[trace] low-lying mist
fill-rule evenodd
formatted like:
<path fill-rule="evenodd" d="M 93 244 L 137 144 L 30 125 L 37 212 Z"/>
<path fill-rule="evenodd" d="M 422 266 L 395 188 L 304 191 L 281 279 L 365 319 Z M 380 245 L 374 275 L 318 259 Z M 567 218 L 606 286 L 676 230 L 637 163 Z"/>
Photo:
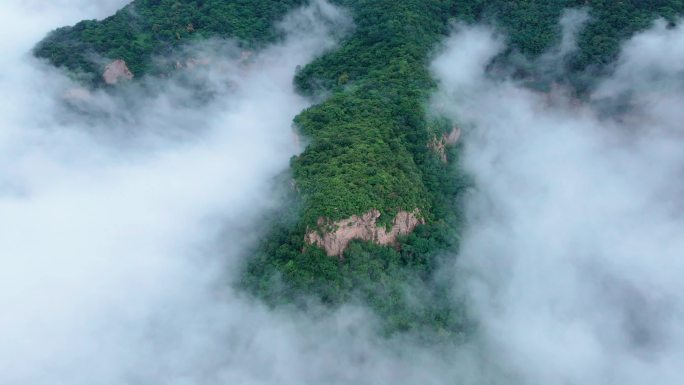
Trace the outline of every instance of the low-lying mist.
<path fill-rule="evenodd" d="M 462 128 L 462 164 L 477 186 L 467 199 L 468 225 L 456 266 L 459 296 L 464 292 L 478 328 L 470 340 L 462 345 L 425 346 L 408 336 L 378 337 L 373 316 L 355 305 L 313 314 L 266 307 L 233 289 L 247 252 L 268 229 L 260 228 L 261 217 L 283 203 L 274 180 L 287 172 L 289 159 L 301 149 L 291 127 L 293 117 L 312 102 L 295 93 L 291 82 L 296 69 L 335 45 L 335 36 L 352 25 L 345 11 L 319 0 L 291 14 L 280 23 L 285 39 L 247 57 L 233 42 L 213 41 L 188 47 L 184 54 L 204 63 L 165 79 L 142 79 L 115 89 L 85 91 L 58 70 L 31 58 L 30 49 L 51 29 L 87 18 L 103 18 L 129 1 L 62 0 L 53 2 L 6 0 L 0 6 L 0 41 L 0 89 L 6 99 L 0 111 L 0 383 L 17 385 L 80 384 L 447 384 L 677 384 L 684 359 L 684 314 L 682 188 L 682 127 L 684 30 L 660 23 L 626 43 L 612 76 L 599 81 L 592 94 L 580 99 L 559 85 L 544 93 L 531 91 L 512 79 L 493 78 L 485 69 L 506 44 L 487 27 L 458 27 L 431 66 L 441 85 L 433 100 L 436 111 L 453 119 Z M 587 14 L 573 10 L 562 19 L 566 38 L 535 65 L 556 79 Z"/>
<path fill-rule="evenodd" d="M 348 27 L 349 19 L 341 10 L 319 1 L 287 17 L 280 25 L 287 33 L 284 42 L 255 53 L 245 62 L 230 42 L 212 42 L 195 48 L 194 54 L 210 64 L 192 74 L 214 96 L 204 105 L 187 103 L 193 92 L 185 87 L 188 81 L 142 79 L 142 85 L 125 85 L 121 91 L 84 91 L 61 73 L 29 57 L 30 47 L 50 29 L 81 18 L 105 15 L 111 8 L 93 12 L 89 2 L 61 2 L 61 8 L 17 1 L 0 5 L 0 24 L 17 39 L 1 39 L 0 88 L 8 101 L 0 106 L 0 245 L 1 254 L 0 283 L 0 384 L 105 384 L 320 383 L 327 375 L 337 379 L 348 370 L 341 364 L 361 354 L 364 344 L 350 345 L 353 322 L 365 323 L 362 312 L 349 310 L 318 324 L 308 318 L 271 312 L 231 290 L 244 251 L 264 231 L 255 225 L 263 211 L 278 204 L 271 180 L 287 170 L 289 158 L 299 151 L 291 126 L 293 117 L 310 103 L 293 91 L 292 80 L 296 68 L 333 46 L 332 32 Z M 336 356 L 332 354 L 339 348 L 347 349 Z M 343 375 L 356 379 L 356 372 Z"/>
<path fill-rule="evenodd" d="M 384 339 L 376 335 L 377 322 L 365 309 L 353 306 L 307 314 L 286 309 L 269 309 L 234 288 L 247 252 L 268 229 L 261 228 L 262 218 L 283 202 L 274 182 L 287 172 L 290 157 L 302 149 L 291 127 L 293 117 L 311 103 L 294 92 L 292 82 L 296 68 L 335 45 L 335 37 L 351 25 L 344 11 L 318 0 L 286 17 L 280 25 L 286 33 L 284 41 L 247 56 L 231 42 L 211 41 L 187 48 L 182 54 L 201 63 L 165 79 L 146 78 L 112 89 L 87 91 L 67 78 L 63 73 L 31 57 L 30 48 L 51 29 L 83 18 L 102 17 L 124 2 L 110 2 L 100 9 L 90 2 L 60 1 L 60 7 L 16 0 L 0 4 L 0 27 L 15 39 L 0 39 L 0 88 L 9 101 L 0 105 L 0 341 L 0 383 L 17 385 L 68 384 L 186 384 L 356 384 L 361 383 L 436 384 L 465 373 L 451 362 L 461 352 L 439 352 L 406 338 Z"/>
<path fill-rule="evenodd" d="M 684 288 L 683 189 L 684 158 L 683 115 L 684 27 L 667 28 L 665 22 L 657 22 L 651 29 L 627 41 L 611 77 L 597 81 L 593 94 L 580 98 L 558 85 L 543 93 L 527 89 L 511 78 L 494 78 L 486 73 L 486 66 L 506 46 L 502 39 L 486 27 L 459 27 L 432 66 L 441 88 L 434 100 L 437 112 L 453 118 L 464 129 L 463 165 L 475 180 L 475 190 L 467 201 L 468 228 L 457 264 L 480 330 L 476 338 L 487 360 L 481 361 L 489 373 L 498 372 L 496 383 L 545 384 L 673 384 L 681 382 L 681 365 L 684 360 Z M 563 42 L 572 42 L 577 24 L 586 20 L 575 11 L 565 16 Z M 558 67 L 572 50 L 567 44 L 542 58 Z"/>

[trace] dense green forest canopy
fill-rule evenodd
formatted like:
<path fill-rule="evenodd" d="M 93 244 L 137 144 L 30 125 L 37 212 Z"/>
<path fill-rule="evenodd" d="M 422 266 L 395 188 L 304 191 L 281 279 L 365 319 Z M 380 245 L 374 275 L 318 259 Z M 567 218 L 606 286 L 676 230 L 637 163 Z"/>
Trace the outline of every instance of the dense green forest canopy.
<path fill-rule="evenodd" d="M 462 308 L 455 306 L 448 283 L 435 278 L 442 255 L 455 255 L 461 223 L 459 197 L 468 187 L 468 179 L 458 169 L 458 148 L 450 148 L 446 165 L 429 147 L 430 141 L 451 129 L 451 123 L 428 117 L 424 106 L 435 85 L 427 68 L 432 55 L 456 22 L 483 22 L 497 27 L 508 37 L 510 49 L 504 55 L 522 55 L 532 59 L 560 41 L 559 17 L 567 7 L 587 7 L 590 19 L 578 37 L 579 50 L 568 60 L 568 74 L 609 70 L 622 42 L 661 16 L 673 23 L 684 10 L 683 0 L 517 0 L 335 0 L 336 4 L 349 8 L 356 25 L 354 32 L 340 42 L 339 46 L 298 71 L 294 80 L 299 91 L 307 95 L 330 94 L 326 100 L 302 112 L 295 120 L 298 129 L 311 140 L 303 153 L 292 160 L 292 173 L 296 187 L 289 199 L 298 204 L 273 214 L 270 235 L 256 249 L 245 270 L 243 285 L 271 304 L 288 303 L 303 296 L 312 296 L 331 306 L 357 299 L 370 306 L 385 322 L 385 331 L 430 330 L 440 335 L 461 335 L 467 326 Z M 236 38 L 241 46 L 256 49 L 281 38 L 274 24 L 288 12 L 307 2 L 303 0 L 137 0 L 103 21 L 90 20 L 56 30 L 37 46 L 34 54 L 70 71 L 83 81 L 98 87 L 103 66 L 113 59 L 124 59 L 136 77 L 164 70 L 154 67 L 153 57 L 166 55 L 188 43 L 209 37 Z M 425 222 L 393 248 L 355 240 L 346 251 L 343 259 L 330 258 L 320 248 L 305 244 L 304 235 L 322 217 L 335 221 L 373 209 L 381 211 L 381 222 L 388 225 L 399 211 L 419 209 Z M 410 297 L 405 288 L 413 288 Z"/>

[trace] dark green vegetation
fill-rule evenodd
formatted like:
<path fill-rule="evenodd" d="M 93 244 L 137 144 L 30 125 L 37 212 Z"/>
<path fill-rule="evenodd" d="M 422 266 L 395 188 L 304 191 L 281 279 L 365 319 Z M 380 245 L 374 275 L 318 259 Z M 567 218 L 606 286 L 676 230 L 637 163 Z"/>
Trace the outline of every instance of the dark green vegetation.
<path fill-rule="evenodd" d="M 296 183 L 295 202 L 287 211 L 274 214 L 273 229 L 245 268 L 243 286 L 271 304 L 296 303 L 304 306 L 312 300 L 333 306 L 357 300 L 368 305 L 382 318 L 385 332 L 408 330 L 437 331 L 439 335 L 461 335 L 467 323 L 462 311 L 450 294 L 451 284 L 436 277 L 445 255 L 456 255 L 461 224 L 459 197 L 468 187 L 467 178 L 458 171 L 458 148 L 451 148 L 447 165 L 427 147 L 430 140 L 451 128 L 449 123 L 427 117 L 425 103 L 435 84 L 427 69 L 431 56 L 456 20 L 496 24 L 509 38 L 511 49 L 500 58 L 503 63 L 516 54 L 532 59 L 560 41 L 559 17 L 566 7 L 589 6 L 591 18 L 579 38 L 579 51 L 568 60 L 566 77 L 609 70 L 618 51 L 620 42 L 647 26 L 659 15 L 671 21 L 684 10 L 683 1 L 473 0 L 336 0 L 350 10 L 357 27 L 337 48 L 299 70 L 294 80 L 300 92 L 309 95 L 330 94 L 325 101 L 302 112 L 295 120 L 300 130 L 311 142 L 303 153 L 292 160 L 292 172 Z M 36 54 L 81 75 L 82 80 L 97 85 L 104 62 L 97 58 L 124 59 L 136 76 L 155 73 L 153 55 L 168 55 L 184 43 L 207 37 L 235 37 L 244 47 L 257 48 L 280 38 L 273 23 L 305 0 L 137 0 L 112 17 L 102 21 L 88 21 L 56 31 L 36 47 Z M 390 223 L 398 211 L 419 209 L 426 222 L 409 235 L 400 239 L 398 248 L 382 247 L 366 242 L 354 241 L 341 259 L 328 257 L 321 249 L 305 244 L 304 236 L 320 217 L 336 220 L 378 209 L 384 224 Z M 523 76 L 535 77 L 534 69 L 524 68 Z"/>
<path fill-rule="evenodd" d="M 589 12 L 590 19 L 577 37 L 578 50 L 566 63 L 559 76 L 550 80 L 568 83 L 581 91 L 591 88 L 593 79 L 610 71 L 619 51 L 621 43 L 637 32 L 648 28 L 656 18 L 663 18 L 673 25 L 684 11 L 684 0 L 678 0 L 474 0 L 454 0 L 455 6 L 460 9 L 459 17 L 470 22 L 485 21 L 494 24 L 508 36 L 509 48 L 507 55 L 517 51 L 528 58 L 534 58 L 559 43 L 561 28 L 558 21 L 564 9 L 585 7 Z M 518 68 L 519 76 L 538 76 L 533 68 Z M 510 66 L 511 62 L 503 58 L 504 65 Z"/>
<path fill-rule="evenodd" d="M 465 307 L 455 305 L 462 300 L 454 295 L 452 283 L 445 279 L 440 279 L 436 274 L 441 262 L 440 251 L 455 248 L 454 228 L 456 215 L 445 215 L 446 219 L 426 226 L 419 226 L 413 234 L 402 238 L 398 249 L 379 246 L 369 242 L 353 241 L 345 253 L 344 260 L 327 256 L 323 250 L 307 245 L 304 241 L 306 227 L 300 220 L 300 206 L 292 204 L 286 209 L 270 216 L 276 218 L 267 240 L 256 249 L 254 258 L 249 262 L 243 278 L 243 285 L 260 298 L 274 306 L 294 304 L 303 308 L 320 303 L 334 307 L 347 303 L 363 304 L 371 308 L 381 321 L 382 332 L 388 334 L 406 330 L 420 331 L 423 337 L 428 338 L 449 336 L 460 338 L 470 326 L 464 313 Z M 458 184 L 453 182 L 457 175 L 443 176 L 444 187 L 456 193 Z M 293 196 L 291 201 L 302 201 Z"/>
<path fill-rule="evenodd" d="M 604 0 L 516 0 L 455 0 L 456 6 L 460 8 L 462 17 L 469 21 L 494 20 L 502 29 L 506 31 L 512 45 L 528 55 L 539 55 L 558 41 L 560 29 L 558 20 L 563 10 L 569 8 L 587 7 L 592 18 L 579 37 L 580 53 L 572 60 L 576 68 L 583 68 L 590 65 L 607 64 L 614 60 L 618 52 L 621 42 L 628 38 L 638 31 L 647 28 L 656 17 L 662 17 L 672 22 L 683 12 L 684 6 L 683 0 L 628 0 L 624 1 Z"/>
<path fill-rule="evenodd" d="M 170 55 L 178 47 L 186 43 L 212 37 L 229 37 L 238 39 L 243 47 L 256 48 L 278 37 L 274 24 L 286 13 L 295 7 L 304 4 L 307 0 L 272 0 L 264 1 L 242 0 L 136 0 L 112 16 L 102 21 L 89 20 L 81 22 L 72 27 L 59 28 L 37 46 L 35 52 L 37 56 L 47 58 L 58 66 L 63 66 L 74 73 L 81 75 L 84 80 L 96 83 L 100 82 L 99 74 L 110 59 L 123 59 L 134 74 L 138 76 L 157 70 L 152 64 L 152 57 Z"/>
<path fill-rule="evenodd" d="M 319 216 L 337 220 L 377 208 L 389 222 L 399 210 L 411 211 L 418 207 L 429 220 L 435 219 L 432 212 L 434 190 L 427 186 L 431 174 L 443 174 L 446 170 L 426 147 L 432 133 L 428 126 L 423 105 L 434 85 L 426 66 L 430 50 L 449 32 L 449 1 L 375 1 L 344 1 L 356 13 L 356 33 L 335 51 L 316 60 L 296 75 L 296 84 L 303 93 L 314 93 L 320 89 L 333 90 L 334 94 L 330 99 L 305 111 L 295 119 L 304 134 L 314 139 L 304 153 L 293 162 L 294 175 L 306 204 L 304 222 L 313 226 Z"/>
<path fill-rule="evenodd" d="M 458 194 L 468 186 L 453 166 L 443 164 L 426 146 L 435 132 L 447 129 L 436 124 L 428 125 L 424 104 L 434 85 L 427 68 L 430 52 L 449 31 L 450 1 L 343 1 L 355 16 L 356 30 L 338 49 L 320 58 L 304 68 L 296 75 L 296 84 L 303 93 L 313 94 L 322 90 L 332 91 L 332 98 L 301 113 L 296 119 L 299 129 L 312 140 L 304 153 L 292 161 L 292 169 L 303 204 L 299 225 L 294 228 L 283 227 L 276 233 L 277 239 L 258 252 L 246 275 L 246 283 L 264 297 L 275 303 L 282 299 L 313 293 L 324 303 L 337 304 L 359 299 L 369 305 L 385 322 L 385 332 L 405 330 L 440 331 L 440 335 L 457 335 L 464 330 L 465 318 L 450 296 L 448 283 L 435 281 L 435 273 L 440 264 L 439 254 L 447 250 L 455 253 L 459 223 Z M 345 251 L 344 260 L 328 257 L 321 249 L 303 244 L 305 229 L 314 227 L 319 216 L 335 220 L 367 212 L 375 208 L 381 211 L 381 222 L 390 223 L 398 211 L 420 209 L 428 223 L 401 241 L 398 249 L 377 246 L 367 242 L 355 242 Z"/>

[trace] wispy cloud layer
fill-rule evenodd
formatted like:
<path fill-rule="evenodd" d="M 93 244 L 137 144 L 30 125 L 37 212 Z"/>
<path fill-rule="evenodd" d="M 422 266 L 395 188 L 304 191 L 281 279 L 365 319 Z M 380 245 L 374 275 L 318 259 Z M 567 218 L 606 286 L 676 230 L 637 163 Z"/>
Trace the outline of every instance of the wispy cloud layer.
<path fill-rule="evenodd" d="M 289 157 L 300 151 L 290 126 L 293 117 L 310 103 L 292 90 L 293 71 L 336 43 L 332 36 L 349 25 L 349 18 L 338 8 L 318 1 L 286 18 L 282 24 L 290 36 L 282 43 L 253 54 L 248 60 L 229 42 L 208 42 L 187 52 L 203 62 L 177 79 L 145 80 L 117 91 L 84 92 L 63 75 L 29 57 L 28 51 L 48 30 L 86 18 L 104 17 L 126 2 L 65 0 L 53 2 L 10 0 L 0 4 L 0 34 L 14 38 L 0 40 L 0 89 L 7 99 L 0 110 L 0 383 L 27 385 L 51 383 L 86 384 L 395 384 L 488 383 L 557 384 L 678 384 L 684 353 L 684 280 L 682 201 L 682 88 L 679 81 L 684 68 L 684 30 L 659 25 L 627 42 L 614 76 L 600 82 L 588 101 L 576 100 L 558 87 L 549 93 L 533 92 L 508 79 L 492 79 L 484 69 L 504 45 L 485 27 L 459 28 L 432 66 L 441 86 L 434 103 L 464 129 L 464 165 L 476 180 L 477 188 L 469 198 L 468 227 L 458 265 L 480 329 L 472 341 L 463 346 L 424 346 L 405 336 L 388 340 L 374 335 L 373 319 L 360 308 L 344 307 L 333 313 L 305 314 L 265 308 L 231 289 L 246 247 L 262 234 L 257 218 L 279 202 L 271 181 L 287 169 Z M 547 57 L 559 58 L 572 51 L 572 36 L 586 18 L 582 12 L 566 13 L 564 45 Z M 206 91 L 201 104 L 187 82 Z"/>
<path fill-rule="evenodd" d="M 19 384 L 57 383 L 82 384 L 162 383 L 179 384 L 244 383 L 302 383 L 316 381 L 341 362 L 329 354 L 348 337 L 344 325 L 362 316 L 347 310 L 321 324 L 308 319 L 274 313 L 241 297 L 229 287 L 239 273 L 237 266 L 245 250 L 263 230 L 254 225 L 257 217 L 276 203 L 270 181 L 287 169 L 289 158 L 299 150 L 291 128 L 292 118 L 310 103 L 293 92 L 292 80 L 296 68 L 333 46 L 332 29 L 338 31 L 350 22 L 341 10 L 319 1 L 287 17 L 282 24 L 289 36 L 283 43 L 256 53 L 246 63 L 229 43 L 217 42 L 194 50 L 210 64 L 189 76 L 210 88 L 212 96 L 207 104 L 188 103 L 193 93 L 175 80 L 151 81 L 116 92 L 84 92 L 54 69 L 49 69 L 28 56 L 29 48 L 49 29 L 77 18 L 99 16 L 81 10 L 78 2 L 62 2 L 63 9 L 16 1 L 0 5 L 1 22 L 18 39 L 3 39 L 0 88 L 9 101 L 0 107 L 0 262 L 0 340 L 0 383 Z M 47 21 L 34 10 L 59 12 Z M 356 355 L 353 349 L 347 343 L 346 355 Z"/>
<path fill-rule="evenodd" d="M 680 381 L 680 362 L 684 362 L 684 285 L 680 277 L 684 267 L 684 247 L 682 209 L 682 170 L 684 166 L 681 107 L 684 94 L 678 85 L 684 65 L 684 28 L 669 29 L 661 23 L 626 43 L 614 75 L 601 81 L 588 102 L 575 99 L 558 87 L 547 94 L 531 91 L 508 79 L 493 79 L 485 73 L 485 65 L 500 51 L 502 44 L 487 28 L 459 28 L 449 40 L 444 51 L 432 65 L 442 85 L 434 105 L 465 128 L 464 165 L 476 180 L 476 190 L 468 200 L 469 225 L 458 266 L 468 275 L 467 286 L 481 328 L 479 337 L 492 369 L 503 373 L 500 382 L 532 384 L 670 384 Z"/>

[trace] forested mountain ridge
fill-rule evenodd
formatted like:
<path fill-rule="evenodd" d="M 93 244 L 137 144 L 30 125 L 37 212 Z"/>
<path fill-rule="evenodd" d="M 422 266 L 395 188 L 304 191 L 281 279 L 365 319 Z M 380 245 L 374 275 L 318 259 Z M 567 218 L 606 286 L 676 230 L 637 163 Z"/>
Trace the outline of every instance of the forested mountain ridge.
<path fill-rule="evenodd" d="M 254 1 L 246 0 L 225 1 L 219 0 L 179 1 L 175 0 L 136 0 L 103 21 L 89 20 L 83 21 L 72 27 L 64 27 L 55 31 L 36 47 L 35 55 L 47 58 L 58 66 L 62 66 L 81 76 L 83 80 L 97 84 L 101 82 L 99 75 L 110 59 L 123 59 L 136 76 L 163 71 L 168 68 L 153 68 L 152 57 L 172 54 L 174 49 L 190 41 L 196 41 L 211 37 L 228 37 L 238 39 L 244 46 L 257 47 L 262 43 L 275 38 L 274 23 L 294 7 L 304 4 L 305 0 Z"/>
<path fill-rule="evenodd" d="M 660 16 L 673 22 L 684 9 L 682 0 L 624 1 L 530 0 L 526 1 L 482 0 L 340 0 L 333 2 L 350 10 L 357 28 L 342 40 L 337 48 L 302 68 L 293 79 L 301 93 L 313 96 L 327 91 L 331 97 L 296 116 L 295 125 L 311 141 L 302 154 L 292 160 L 292 173 L 296 187 L 292 199 L 300 203 L 291 213 L 280 212 L 269 237 L 261 244 L 246 267 L 244 286 L 273 304 L 311 295 L 328 304 L 342 304 L 358 295 L 385 319 L 388 331 L 424 328 L 458 334 L 466 327 L 462 311 L 452 306 L 443 282 L 434 282 L 441 253 L 458 248 L 456 235 L 461 227 L 459 196 L 468 186 L 467 178 L 458 170 L 458 148 L 449 147 L 446 165 L 430 144 L 453 129 L 452 123 L 429 117 L 424 106 L 435 85 L 427 67 L 432 55 L 456 21 L 496 24 L 509 38 L 510 50 L 500 59 L 504 62 L 518 54 L 533 59 L 560 40 L 558 21 L 565 8 L 587 6 L 591 18 L 578 38 L 579 49 L 568 62 L 570 73 L 579 75 L 609 69 L 621 42 Z M 171 54 L 185 44 L 211 37 L 236 38 L 245 49 L 257 49 L 280 38 L 273 24 L 290 11 L 303 4 L 305 0 L 136 0 L 113 16 L 102 21 L 88 21 L 57 30 L 37 46 L 35 54 L 69 70 L 86 83 L 99 87 L 104 66 L 115 59 L 123 59 L 136 77 L 164 73 L 169 68 L 155 67 L 153 57 Z M 322 248 L 307 243 L 307 234 L 313 230 L 325 232 L 328 224 L 374 211 L 379 211 L 378 225 L 389 227 L 400 212 L 415 212 L 422 223 L 409 234 L 399 237 L 397 247 L 384 247 L 371 242 L 353 241 L 344 252 L 343 259 L 329 257 Z M 402 287 L 407 284 L 418 287 L 419 301 L 409 301 Z M 534 76 L 534 68 L 520 67 L 520 76 Z"/>
<path fill-rule="evenodd" d="M 154 55 L 166 55 L 187 42 L 213 37 L 237 38 L 244 47 L 258 47 L 278 37 L 273 24 L 289 11 L 308 2 L 303 0 L 248 1 L 242 0 L 135 0 L 105 21 L 85 20 L 72 27 L 63 27 L 53 32 L 35 48 L 36 55 L 84 76 L 91 81 L 97 82 L 107 59 L 124 59 L 136 77 L 153 71 L 151 60 Z M 564 8 L 587 6 L 592 19 L 579 37 L 580 52 L 572 60 L 573 67 L 577 69 L 610 63 L 615 57 L 621 41 L 649 25 L 655 17 L 663 17 L 672 23 L 682 11 L 682 0 L 635 0 L 618 2 L 605 0 L 553 0 L 549 1 L 529 0 L 517 1 L 452 0 L 436 2 L 447 8 L 443 16 L 467 22 L 485 22 L 497 26 L 507 33 L 512 47 L 527 55 L 538 55 L 559 39 L 558 17 Z M 383 2 L 355 0 L 338 0 L 332 2 L 353 8 L 384 9 Z"/>

